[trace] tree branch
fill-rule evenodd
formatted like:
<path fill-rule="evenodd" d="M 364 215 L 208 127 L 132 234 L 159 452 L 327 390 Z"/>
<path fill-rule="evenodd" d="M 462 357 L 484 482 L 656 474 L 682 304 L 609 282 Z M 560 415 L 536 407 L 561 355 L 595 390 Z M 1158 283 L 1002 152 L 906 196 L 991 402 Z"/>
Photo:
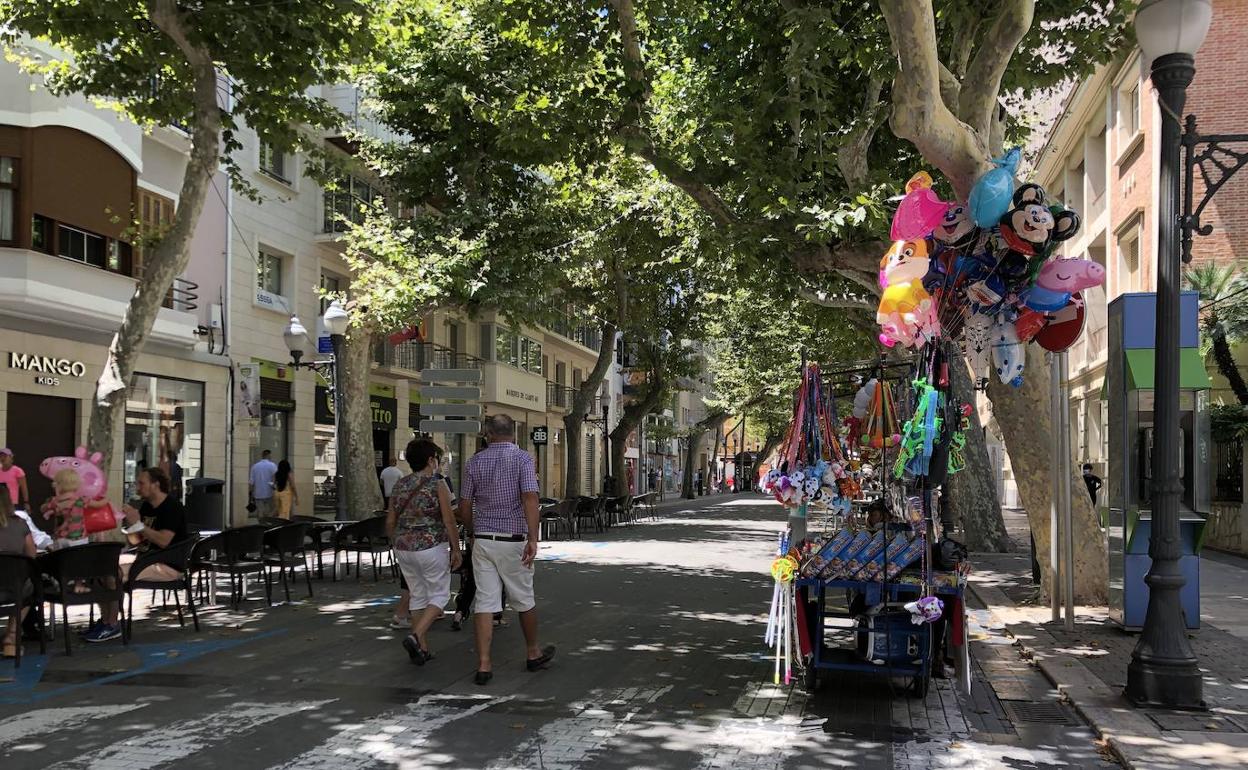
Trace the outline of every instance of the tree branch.
<path fill-rule="evenodd" d="M 880 259 L 892 244 L 886 241 L 867 241 L 838 245 L 834 247 L 824 244 L 813 244 L 793 255 L 793 262 L 800 273 L 817 273 L 840 272 L 857 283 L 861 283 L 860 279 L 847 273 L 872 276 L 878 275 Z M 872 291 L 878 291 L 878 287 Z"/>
<path fill-rule="evenodd" d="M 978 175 L 988 167 L 986 132 L 982 137 L 955 116 L 940 96 L 940 74 L 932 0 L 881 0 L 880 5 L 898 63 L 898 70 L 893 83 L 893 109 L 891 124 L 894 134 L 913 143 L 920 153 L 949 179 L 959 198 L 965 199 Z M 964 80 L 962 91 L 963 96 L 970 87 Z"/>
<path fill-rule="evenodd" d="M 712 187 L 704 182 L 696 171 L 688 169 L 659 150 L 650 138 L 640 129 L 635 127 L 621 132 L 625 142 L 635 154 L 647 161 L 672 184 L 683 191 L 696 203 L 720 226 L 729 227 L 739 223 L 739 218 Z"/>
<path fill-rule="evenodd" d="M 830 295 L 822 291 L 807 289 L 801 289 L 798 293 L 799 297 L 807 301 L 822 307 L 867 311 L 874 311 L 877 307 L 876 303 L 848 294 Z"/>
<path fill-rule="evenodd" d="M 950 109 L 954 109 L 958 105 L 962 84 L 956 75 L 946 66 L 939 61 L 940 93 L 943 101 Z"/>
<path fill-rule="evenodd" d="M 996 110 L 1002 77 L 1019 44 L 1030 29 L 1034 14 L 1035 0 L 1004 0 L 999 4 L 997 17 L 981 38 L 981 42 L 968 66 L 959 97 L 958 116 L 985 140 L 989 137 Z"/>
<path fill-rule="evenodd" d="M 854 127 L 840 144 L 837 156 L 838 169 L 852 190 L 866 185 L 869 174 L 868 153 L 871 143 L 885 113 L 881 108 L 879 99 L 883 84 L 882 79 L 871 77 L 864 98 L 863 107 Z"/>

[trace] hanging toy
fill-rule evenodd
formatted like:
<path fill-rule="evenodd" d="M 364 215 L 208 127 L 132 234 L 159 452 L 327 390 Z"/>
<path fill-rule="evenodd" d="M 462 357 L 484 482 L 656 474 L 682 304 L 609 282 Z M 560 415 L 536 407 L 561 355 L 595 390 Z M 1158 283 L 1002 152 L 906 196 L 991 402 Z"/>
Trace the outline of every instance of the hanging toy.
<path fill-rule="evenodd" d="M 1048 316 L 1041 312 L 1023 306 L 1014 322 L 1016 332 L 1021 342 L 1028 342 L 1038 334 L 1048 324 Z"/>
<path fill-rule="evenodd" d="M 1004 156 L 991 160 L 995 167 L 984 174 L 975 184 L 968 199 L 968 204 L 973 220 L 978 227 L 985 228 L 996 226 L 1009 209 L 1015 185 L 1015 176 L 1021 157 L 1021 149 L 1012 147 Z"/>
<path fill-rule="evenodd" d="M 943 613 L 943 602 L 938 597 L 928 595 L 906 604 L 902 607 L 911 614 L 911 621 L 913 625 L 920 625 L 924 623 L 933 623 L 940 619 Z"/>
<path fill-rule="evenodd" d="M 963 327 L 963 352 L 972 370 L 974 389 L 981 390 L 987 386 L 990 374 L 990 354 L 992 343 L 992 331 L 993 319 L 985 314 L 977 313 L 970 316 Z"/>
<path fill-rule="evenodd" d="M 774 684 L 780 684 L 782 669 L 784 673 L 784 681 L 787 685 L 792 678 L 793 641 L 798 637 L 794 611 L 794 581 L 799 571 L 799 562 L 795 552 L 791 550 L 787 534 L 781 534 L 777 558 L 772 562 L 771 573 L 775 581 L 772 604 L 765 639 L 766 646 L 775 647 L 775 661 Z"/>
<path fill-rule="evenodd" d="M 969 418 L 973 408 L 970 403 L 963 403 L 959 410 L 960 419 L 958 429 L 951 435 L 947 471 L 950 476 L 954 475 L 966 468 L 965 448 L 967 431 L 971 428 Z"/>
<path fill-rule="evenodd" d="M 865 446 L 875 449 L 897 446 L 901 440 L 896 418 L 896 410 L 891 393 L 891 389 L 883 382 L 877 381 L 868 412 L 867 420 L 860 443 Z"/>
<path fill-rule="evenodd" d="M 939 392 L 924 379 L 920 378 L 912 383 L 915 391 L 918 396 L 914 414 L 905 424 L 899 453 L 893 469 L 894 477 L 901 478 L 906 471 L 916 476 L 924 476 L 928 475 L 935 440 L 941 428 L 941 421 L 939 417 L 941 398 Z"/>
<path fill-rule="evenodd" d="M 1001 314 L 992 328 L 992 355 L 997 376 L 1001 383 L 1019 387 L 1022 383 L 1022 375 L 1025 365 L 1025 346 L 1021 343 L 1014 325 Z"/>
<path fill-rule="evenodd" d="M 980 232 L 972 218 L 966 206 L 959 204 L 949 204 L 947 209 L 941 220 L 932 232 L 933 240 L 939 245 L 948 249 L 964 249 L 974 243 Z"/>
<path fill-rule="evenodd" d="M 1012 197 L 1012 206 L 1002 217 L 998 226 L 999 235 L 997 272 L 1012 288 L 1024 289 L 1032 273 L 1032 266 L 1038 261 L 1047 258 L 1052 244 L 1072 238 L 1079 231 L 1080 219 L 1077 213 L 1058 205 L 1050 207 L 1046 201 L 1046 192 L 1040 185 L 1028 183 L 1018 187 Z"/>
<path fill-rule="evenodd" d="M 1055 259 L 1047 262 L 1041 267 L 1034 286 L 1026 294 L 1025 301 L 1026 307 L 1042 312 L 1055 312 L 1065 307 L 1074 292 L 1103 284 L 1105 279 L 1106 269 L 1095 261 L 1083 259 Z"/>
<path fill-rule="evenodd" d="M 927 275 L 930 263 L 929 244 L 924 240 L 897 240 L 885 255 L 881 263 L 887 282 L 875 319 L 882 329 L 881 342 L 891 347 L 887 340 L 898 341 L 909 347 L 917 347 L 940 332 L 933 301 L 923 285 L 923 278 Z"/>
<path fill-rule="evenodd" d="M 893 218 L 890 232 L 892 241 L 923 238 L 930 234 L 940 224 L 951 204 L 939 199 L 932 187 L 933 179 L 926 171 L 919 171 L 906 183 L 906 194 L 898 206 Z"/>

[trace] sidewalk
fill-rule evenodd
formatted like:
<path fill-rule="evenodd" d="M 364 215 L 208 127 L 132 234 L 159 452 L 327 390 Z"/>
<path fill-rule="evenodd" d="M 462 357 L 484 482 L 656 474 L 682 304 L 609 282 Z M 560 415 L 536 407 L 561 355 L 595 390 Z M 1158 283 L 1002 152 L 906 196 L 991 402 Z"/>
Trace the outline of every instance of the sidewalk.
<path fill-rule="evenodd" d="M 1248 580 L 1248 560 L 1212 553 L 1202 560 L 1202 628 L 1190 637 L 1202 671 L 1208 712 L 1181 712 L 1135 708 L 1123 696 L 1128 663 L 1138 637 L 1120 630 L 1109 621 L 1104 607 L 1076 607 L 1076 628 L 1072 634 L 1050 622 L 1050 607 L 1037 602 L 1037 592 L 1031 581 L 1028 553 L 972 554 L 971 588 L 990 609 L 993 626 L 1000 624 L 1015 641 L 1021 659 L 1031 660 L 1097 730 L 1126 766 L 1139 768 L 1244 767 L 1243 753 L 1248 747 L 1248 599 L 1244 587 Z M 1007 526 L 1017 543 L 1026 543 L 1025 521 L 1020 513 L 1007 511 Z"/>

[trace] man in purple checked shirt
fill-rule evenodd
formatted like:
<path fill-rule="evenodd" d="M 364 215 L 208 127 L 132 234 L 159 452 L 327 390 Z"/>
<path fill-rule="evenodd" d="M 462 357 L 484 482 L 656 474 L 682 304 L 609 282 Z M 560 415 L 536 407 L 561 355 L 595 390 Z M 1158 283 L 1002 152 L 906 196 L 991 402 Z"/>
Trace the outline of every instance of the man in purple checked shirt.
<path fill-rule="evenodd" d="M 488 446 L 470 459 L 466 465 L 461 493 L 459 516 L 473 534 L 472 567 L 476 583 L 476 594 L 473 606 L 476 648 L 479 660 L 474 682 L 485 686 L 492 678 L 491 648 L 494 614 L 502 611 L 504 587 L 511 606 L 518 611 L 526 645 L 526 669 L 531 672 L 544 668 L 554 658 L 555 646 L 539 647 L 533 584 L 533 564 L 538 548 L 539 519 L 538 502 L 539 489 L 532 458 L 515 444 L 515 422 L 507 415 L 495 415 L 485 419 L 484 430 Z"/>

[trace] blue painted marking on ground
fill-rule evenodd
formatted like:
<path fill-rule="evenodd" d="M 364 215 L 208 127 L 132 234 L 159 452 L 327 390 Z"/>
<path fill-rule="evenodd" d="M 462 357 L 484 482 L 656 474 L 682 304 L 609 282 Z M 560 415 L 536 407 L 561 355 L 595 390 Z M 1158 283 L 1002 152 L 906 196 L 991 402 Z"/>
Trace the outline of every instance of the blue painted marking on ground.
<path fill-rule="evenodd" d="M 238 639 L 191 641 L 187 642 L 129 645 L 128 650 L 138 654 L 139 664 L 136 668 L 112 674 L 85 682 L 72 684 L 46 691 L 33 692 L 46 668 L 48 656 L 44 655 L 23 656 L 22 667 L 14 681 L 0 684 L 0 704 L 32 703 L 60 696 L 80 689 L 108 684 L 168 666 L 193 660 L 204 655 L 224 651 L 255 641 L 285 633 L 285 629 L 278 629 Z"/>

